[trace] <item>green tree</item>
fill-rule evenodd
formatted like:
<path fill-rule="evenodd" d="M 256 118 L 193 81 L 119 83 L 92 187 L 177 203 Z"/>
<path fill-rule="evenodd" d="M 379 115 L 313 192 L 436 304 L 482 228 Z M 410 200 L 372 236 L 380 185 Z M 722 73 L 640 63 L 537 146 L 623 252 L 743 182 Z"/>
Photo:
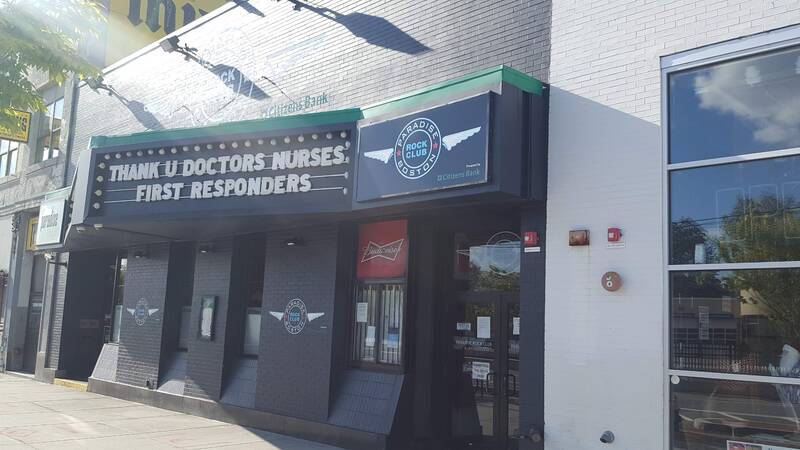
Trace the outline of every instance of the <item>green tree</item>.
<path fill-rule="evenodd" d="M 45 104 L 29 77 L 36 72 L 46 73 L 55 83 L 62 84 L 72 73 L 83 79 L 98 75 L 100 71 L 79 54 L 79 46 L 94 36 L 98 36 L 101 25 L 105 19 L 101 6 L 94 0 L 0 0 L 0 126 L 19 131 L 21 124 L 9 110 L 45 111 Z"/>

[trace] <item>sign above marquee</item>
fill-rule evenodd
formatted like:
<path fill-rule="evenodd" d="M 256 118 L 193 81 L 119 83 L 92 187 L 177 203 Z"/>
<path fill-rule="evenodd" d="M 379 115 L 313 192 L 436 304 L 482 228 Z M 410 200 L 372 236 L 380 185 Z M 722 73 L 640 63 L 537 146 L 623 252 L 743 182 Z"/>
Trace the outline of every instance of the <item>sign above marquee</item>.
<path fill-rule="evenodd" d="M 88 212 L 89 217 L 144 216 L 151 214 L 160 216 L 190 213 L 242 212 L 251 211 L 259 214 L 304 212 L 316 205 L 324 212 L 349 209 L 351 188 L 350 164 L 353 151 L 351 143 L 352 128 L 339 128 L 313 132 L 189 144 L 154 146 L 122 150 L 96 149 L 93 155 Z"/>
<path fill-rule="evenodd" d="M 356 198 L 359 202 L 484 183 L 488 182 L 490 104 L 491 94 L 487 93 L 482 95 L 383 122 L 366 125 L 360 128 L 359 154 Z"/>

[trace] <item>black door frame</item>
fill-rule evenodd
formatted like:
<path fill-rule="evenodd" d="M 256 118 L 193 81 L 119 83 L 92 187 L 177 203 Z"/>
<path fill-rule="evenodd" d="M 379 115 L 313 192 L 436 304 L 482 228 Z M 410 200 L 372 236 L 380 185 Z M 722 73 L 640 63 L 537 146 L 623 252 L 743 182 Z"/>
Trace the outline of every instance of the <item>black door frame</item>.
<path fill-rule="evenodd" d="M 448 345 L 452 346 L 458 310 L 454 305 L 468 303 L 493 304 L 493 312 L 491 326 L 493 330 L 494 348 L 493 362 L 495 370 L 491 373 L 490 387 L 493 392 L 494 399 L 493 420 L 493 440 L 469 446 L 470 448 L 481 449 L 509 449 L 513 450 L 518 448 L 518 441 L 512 438 L 513 430 L 509 430 L 509 385 L 512 376 L 509 372 L 509 352 L 508 345 L 511 333 L 508 326 L 512 304 L 519 304 L 520 296 L 518 291 L 463 291 L 455 294 L 448 306 L 449 312 L 447 322 L 448 335 L 447 340 Z M 452 368 L 456 366 L 456 361 L 447 361 L 447 367 Z M 453 357 L 454 353 L 450 351 L 447 357 Z M 515 379 L 514 385 L 519 386 L 519 381 Z M 454 399 L 450 398 L 451 405 Z"/>

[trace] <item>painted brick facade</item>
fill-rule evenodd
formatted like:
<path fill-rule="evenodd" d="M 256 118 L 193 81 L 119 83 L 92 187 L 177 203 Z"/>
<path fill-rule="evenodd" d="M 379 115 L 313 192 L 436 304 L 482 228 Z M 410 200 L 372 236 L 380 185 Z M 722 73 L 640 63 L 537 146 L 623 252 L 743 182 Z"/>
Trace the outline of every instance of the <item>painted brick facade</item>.
<path fill-rule="evenodd" d="M 330 394 L 332 345 L 332 328 L 336 287 L 337 247 L 337 227 L 330 227 L 271 233 L 267 236 L 261 340 L 256 399 L 256 408 L 319 421 L 327 420 Z M 304 329 L 296 334 L 290 334 L 283 322 L 273 316 L 272 312 L 283 313 L 288 303 L 295 298 L 303 301 L 309 313 L 325 313 L 320 317 L 306 323 Z M 284 244 L 285 239 L 300 237 L 304 241 L 302 245 L 290 247 Z"/>
<path fill-rule="evenodd" d="M 800 5 L 794 1 L 614 1 L 588 2 L 578 0 L 553 2 L 552 21 L 550 120 L 547 229 L 550 239 L 546 264 L 545 411 L 547 450 L 597 449 L 602 431 L 611 429 L 617 437 L 613 448 L 633 450 L 667 448 L 665 327 L 663 247 L 662 154 L 660 56 L 799 23 Z M 590 228 L 594 234 L 590 247 L 572 248 L 565 245 L 569 229 Z M 611 226 L 622 226 L 628 248 L 614 250 L 605 248 L 605 229 Z M 621 273 L 625 287 L 613 295 L 600 288 L 601 275 L 611 269 Z"/>
<path fill-rule="evenodd" d="M 214 242 L 213 251 L 197 255 L 195 262 L 194 282 L 186 380 L 185 394 L 191 396 L 219 400 L 221 392 L 225 346 L 227 316 L 231 279 L 231 265 L 233 254 L 233 239 L 228 239 Z M 213 339 L 208 341 L 195 338 L 200 328 L 201 299 L 208 296 L 216 296 L 216 312 L 214 320 Z"/>
<path fill-rule="evenodd" d="M 331 8 L 326 12 L 305 8 L 295 12 L 290 2 L 254 0 L 243 6 L 226 5 L 178 33 L 182 42 L 197 49 L 197 55 L 204 63 L 153 47 L 128 63 L 122 62 L 105 74 L 105 81 L 117 93 L 93 92 L 86 86 L 81 87 L 71 171 L 92 136 L 125 134 L 142 131 L 194 126 L 271 116 L 277 108 L 296 102 L 305 103 L 305 96 L 324 96 L 325 103 L 296 113 L 364 106 L 502 63 L 546 81 L 548 62 L 550 1 L 528 0 L 489 6 L 481 2 L 373 1 L 314 1 L 318 8 Z"/>
<path fill-rule="evenodd" d="M 148 381 L 154 386 L 158 381 L 164 305 L 166 296 L 169 259 L 169 244 L 150 245 L 146 250 L 146 257 L 138 258 L 131 257 L 128 261 L 128 272 L 126 278 L 120 334 L 119 355 L 116 382 L 142 387 L 146 387 Z M 146 318 L 140 326 L 133 315 L 127 309 L 136 309 L 140 300 L 145 300 L 147 309 L 158 309 Z"/>

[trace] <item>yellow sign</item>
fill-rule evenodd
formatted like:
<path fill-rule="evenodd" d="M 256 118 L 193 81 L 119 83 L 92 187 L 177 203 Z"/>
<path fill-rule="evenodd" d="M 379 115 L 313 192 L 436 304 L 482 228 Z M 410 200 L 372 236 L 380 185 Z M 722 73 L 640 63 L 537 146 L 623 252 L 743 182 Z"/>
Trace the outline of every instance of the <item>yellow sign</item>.
<path fill-rule="evenodd" d="M 4 127 L 0 127 L 0 139 L 3 139 L 27 143 L 29 139 L 31 118 L 31 113 L 17 110 L 10 110 L 19 121 L 20 125 L 20 130 L 12 130 Z"/>
<path fill-rule="evenodd" d="M 35 245 L 39 219 L 37 217 L 29 219 L 26 246 L 26 250 L 31 251 L 37 251 L 36 243 Z"/>
<path fill-rule="evenodd" d="M 224 4 L 226 0 L 109 0 L 108 27 L 105 62 L 109 65 L 152 43 Z"/>

